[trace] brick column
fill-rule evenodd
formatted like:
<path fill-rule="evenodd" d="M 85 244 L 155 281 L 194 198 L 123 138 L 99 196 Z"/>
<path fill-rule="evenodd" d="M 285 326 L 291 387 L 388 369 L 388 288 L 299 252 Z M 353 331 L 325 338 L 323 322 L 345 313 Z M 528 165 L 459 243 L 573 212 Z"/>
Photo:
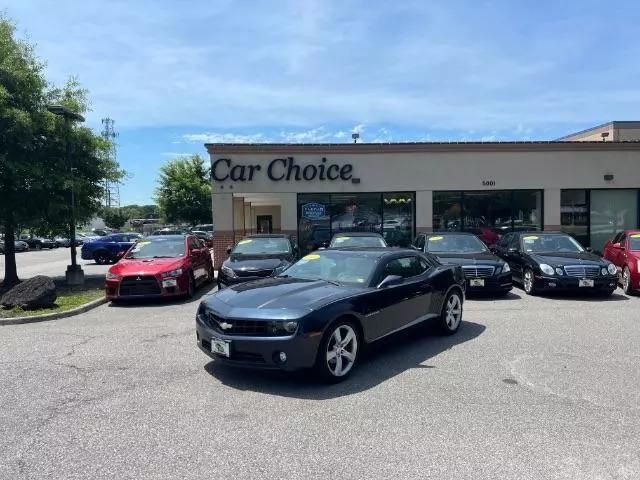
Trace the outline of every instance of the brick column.
<path fill-rule="evenodd" d="M 214 267 L 217 271 L 227 257 L 227 249 L 234 245 L 234 231 L 215 231 L 213 235 L 213 257 Z"/>

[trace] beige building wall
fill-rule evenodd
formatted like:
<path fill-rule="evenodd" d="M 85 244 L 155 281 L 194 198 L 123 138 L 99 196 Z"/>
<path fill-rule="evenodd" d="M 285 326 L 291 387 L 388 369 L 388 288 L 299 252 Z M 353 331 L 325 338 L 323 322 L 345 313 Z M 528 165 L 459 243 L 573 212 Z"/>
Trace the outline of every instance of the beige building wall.
<path fill-rule="evenodd" d="M 621 128 L 617 130 L 616 135 L 616 141 L 640 141 L 640 121 L 638 127 L 634 128 Z"/>
<path fill-rule="evenodd" d="M 252 223 L 254 226 L 254 232 L 257 227 L 257 217 L 263 215 L 272 215 L 272 224 L 273 232 L 276 233 L 280 232 L 282 228 L 281 217 L 281 211 L 280 206 L 256 206 L 252 208 Z"/>

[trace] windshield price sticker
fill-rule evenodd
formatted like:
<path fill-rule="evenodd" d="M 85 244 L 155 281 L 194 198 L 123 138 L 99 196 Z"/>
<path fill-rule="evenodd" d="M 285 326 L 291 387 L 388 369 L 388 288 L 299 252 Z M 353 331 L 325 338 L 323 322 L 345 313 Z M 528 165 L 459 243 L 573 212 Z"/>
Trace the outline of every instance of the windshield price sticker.
<path fill-rule="evenodd" d="M 340 237 L 336 238 L 336 243 L 341 243 L 350 239 L 350 237 Z"/>
<path fill-rule="evenodd" d="M 252 240 L 250 239 L 244 239 L 246 240 L 242 240 L 238 242 L 238 245 L 242 245 L 247 244 L 252 242 Z"/>
<path fill-rule="evenodd" d="M 528 241 L 532 241 L 537 240 L 540 238 L 536 236 L 526 236 L 528 237 L 523 237 L 523 240 Z"/>
<path fill-rule="evenodd" d="M 430 236 L 429 241 L 439 241 L 443 240 L 444 237 L 440 236 L 434 236 L 436 237 L 431 237 Z"/>
<path fill-rule="evenodd" d="M 629 237 L 634 238 L 640 238 L 640 234 L 633 234 Z"/>
<path fill-rule="evenodd" d="M 302 258 L 305 260 L 316 260 L 320 259 L 320 255 L 316 254 L 309 254 Z"/>

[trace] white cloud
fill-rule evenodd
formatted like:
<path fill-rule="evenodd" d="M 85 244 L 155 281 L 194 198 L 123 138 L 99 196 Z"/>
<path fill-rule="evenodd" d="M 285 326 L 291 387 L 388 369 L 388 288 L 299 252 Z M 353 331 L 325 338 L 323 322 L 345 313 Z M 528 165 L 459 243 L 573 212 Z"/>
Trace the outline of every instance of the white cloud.
<path fill-rule="evenodd" d="M 201 143 L 199 144 L 208 143 L 271 143 L 273 140 L 261 133 L 249 134 L 210 132 L 208 133 L 198 133 L 186 134 L 182 136 L 183 140 L 189 143 Z"/>
<path fill-rule="evenodd" d="M 162 152 L 162 156 L 171 157 L 190 157 L 195 154 L 194 153 L 184 152 Z"/>

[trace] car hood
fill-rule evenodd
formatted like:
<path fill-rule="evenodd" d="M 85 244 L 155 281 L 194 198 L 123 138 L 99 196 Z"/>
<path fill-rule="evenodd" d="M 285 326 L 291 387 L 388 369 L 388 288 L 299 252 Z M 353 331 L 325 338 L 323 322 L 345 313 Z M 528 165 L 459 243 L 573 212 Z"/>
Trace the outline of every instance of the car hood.
<path fill-rule="evenodd" d="M 130 275 L 153 275 L 183 267 L 184 259 L 182 258 L 168 258 L 146 259 L 127 259 L 123 258 L 108 270 L 112 273 L 123 276 Z"/>
<path fill-rule="evenodd" d="M 346 286 L 339 286 L 323 281 L 312 281 L 288 278 L 276 277 L 242 284 L 227 288 L 214 294 L 203 301 L 205 305 L 221 315 L 236 318 L 267 318 L 286 319 L 299 318 L 320 307 L 332 302 L 346 298 L 362 290 L 362 288 Z"/>
<path fill-rule="evenodd" d="M 445 264 L 466 265 L 483 264 L 481 265 L 494 264 L 503 264 L 504 262 L 491 252 L 463 253 L 454 253 L 444 252 L 440 254 L 433 253 L 441 263 Z"/>
<path fill-rule="evenodd" d="M 263 255 L 259 256 L 239 255 L 233 255 L 224 262 L 224 266 L 228 267 L 232 269 L 241 271 L 246 270 L 264 270 L 276 268 L 284 262 L 288 261 L 288 257 L 285 253 L 281 255 L 267 256 Z"/>
<path fill-rule="evenodd" d="M 553 266 L 571 264 L 582 265 L 580 264 L 589 265 L 603 265 L 606 263 L 603 258 L 595 254 L 588 252 L 575 253 L 567 252 L 551 252 L 547 253 L 530 253 L 531 258 L 539 263 L 545 263 Z"/>

